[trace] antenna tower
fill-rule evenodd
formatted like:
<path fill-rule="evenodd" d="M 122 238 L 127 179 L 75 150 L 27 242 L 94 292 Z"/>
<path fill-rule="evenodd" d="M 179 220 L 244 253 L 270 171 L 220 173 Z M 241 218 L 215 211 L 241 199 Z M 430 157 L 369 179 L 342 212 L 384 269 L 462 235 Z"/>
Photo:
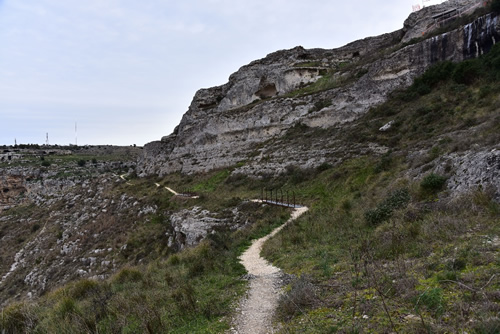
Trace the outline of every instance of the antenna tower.
<path fill-rule="evenodd" d="M 46 145 L 49 146 L 49 136 L 47 132 L 46 135 Z"/>

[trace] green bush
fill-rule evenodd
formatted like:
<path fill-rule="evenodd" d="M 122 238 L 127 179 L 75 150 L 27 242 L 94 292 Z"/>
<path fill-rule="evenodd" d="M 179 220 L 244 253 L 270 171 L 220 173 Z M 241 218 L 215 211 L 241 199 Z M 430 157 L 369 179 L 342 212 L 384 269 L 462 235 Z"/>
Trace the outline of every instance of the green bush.
<path fill-rule="evenodd" d="M 318 172 L 322 172 L 328 170 L 332 168 L 332 165 L 328 164 L 330 163 L 325 162 L 323 163 L 316 168 Z"/>
<path fill-rule="evenodd" d="M 453 72 L 456 65 L 450 61 L 444 61 L 436 64 L 427 69 L 421 76 L 416 78 L 413 84 L 409 90 L 414 91 L 421 95 L 425 95 L 431 92 L 434 87 L 439 83 L 443 81 L 448 80 Z"/>
<path fill-rule="evenodd" d="M 410 201 L 410 195 L 408 189 L 404 188 L 395 191 L 390 194 L 387 198 L 374 209 L 366 211 L 364 216 L 367 223 L 371 226 L 376 226 L 389 219 L 393 211 L 397 209 L 404 208 Z"/>
<path fill-rule="evenodd" d="M 375 208 L 376 209 L 368 210 L 365 213 L 365 219 L 370 226 L 376 226 L 390 218 L 392 211 L 388 206 L 384 205 L 380 205 Z"/>
<path fill-rule="evenodd" d="M 79 160 L 78 161 L 78 166 L 82 167 L 85 166 L 86 162 L 85 160 L 81 159 Z"/>
<path fill-rule="evenodd" d="M 43 167 L 49 167 L 51 165 L 50 161 L 47 160 L 43 160 L 41 164 Z"/>
<path fill-rule="evenodd" d="M 423 179 L 420 184 L 421 189 L 427 192 L 434 193 L 435 193 L 443 189 L 444 185 L 446 184 L 447 178 L 443 176 L 437 175 L 433 173 L 432 173 L 423 178 Z"/>
<path fill-rule="evenodd" d="M 482 72 L 483 72 L 481 64 L 483 64 L 479 60 L 475 59 L 470 59 L 472 60 L 467 60 L 460 63 L 456 66 L 452 74 L 452 78 L 456 83 L 461 84 L 470 85 L 474 83 L 478 79 L 482 76 Z"/>

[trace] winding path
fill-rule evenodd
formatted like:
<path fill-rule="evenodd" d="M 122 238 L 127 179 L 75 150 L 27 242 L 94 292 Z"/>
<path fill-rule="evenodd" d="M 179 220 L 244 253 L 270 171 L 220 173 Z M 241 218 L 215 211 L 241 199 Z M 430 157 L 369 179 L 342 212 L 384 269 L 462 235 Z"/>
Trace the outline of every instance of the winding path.
<path fill-rule="evenodd" d="M 238 334 L 257 334 L 274 333 L 272 322 L 272 317 L 277 306 L 281 288 L 280 279 L 281 270 L 272 265 L 259 255 L 261 251 L 264 243 L 284 228 L 289 223 L 308 211 L 308 207 L 301 207 L 294 210 L 289 220 L 266 236 L 253 241 L 252 244 L 240 257 L 241 262 L 252 278 L 250 281 L 250 288 L 248 294 L 241 302 L 237 310 L 237 314 L 234 318 L 232 327 L 229 333 Z"/>
<path fill-rule="evenodd" d="M 308 211 L 308 207 L 296 207 L 287 221 L 267 235 L 259 239 L 254 240 L 249 248 L 239 257 L 241 262 L 249 274 L 250 280 L 250 286 L 246 297 L 241 300 L 233 318 L 232 327 L 228 333 L 235 334 L 266 334 L 275 332 L 272 322 L 272 318 L 277 306 L 282 287 L 281 280 L 281 270 L 271 264 L 260 255 L 263 246 L 266 241 L 278 233 L 287 225 Z M 167 190 L 177 196 L 181 195 L 174 190 L 168 187 L 163 187 Z M 160 183 L 155 183 L 156 187 L 161 187 Z M 188 196 L 188 198 L 198 198 L 198 196 Z M 262 203 L 262 200 L 254 200 L 252 201 Z M 126 181 L 124 176 L 119 177 Z"/>

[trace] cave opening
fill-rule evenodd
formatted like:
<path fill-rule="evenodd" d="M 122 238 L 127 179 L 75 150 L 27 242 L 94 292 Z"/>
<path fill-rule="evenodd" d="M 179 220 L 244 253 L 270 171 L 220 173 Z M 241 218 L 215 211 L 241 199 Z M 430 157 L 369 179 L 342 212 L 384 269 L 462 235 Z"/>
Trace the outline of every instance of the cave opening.
<path fill-rule="evenodd" d="M 276 86 L 274 83 L 270 83 L 255 93 L 255 95 L 256 95 L 262 99 L 264 99 L 272 97 L 277 95 L 278 93 Z"/>

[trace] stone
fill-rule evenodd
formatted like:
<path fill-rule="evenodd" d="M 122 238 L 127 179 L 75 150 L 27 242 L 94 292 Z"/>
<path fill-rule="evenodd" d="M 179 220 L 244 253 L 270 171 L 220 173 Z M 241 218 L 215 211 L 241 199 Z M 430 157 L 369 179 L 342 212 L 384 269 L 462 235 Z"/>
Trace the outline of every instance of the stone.
<path fill-rule="evenodd" d="M 389 122 L 380 128 L 379 131 L 384 132 L 385 132 L 391 129 L 391 128 L 395 121 L 393 120 Z"/>
<path fill-rule="evenodd" d="M 422 37 L 422 30 L 433 20 L 432 16 L 448 10 L 456 3 L 463 11 L 471 6 L 473 0 L 461 0 L 452 3 L 448 2 L 439 6 L 426 8 L 410 15 L 402 29 L 389 34 L 363 39 L 333 50 L 296 48 L 278 51 L 242 67 L 230 77 L 227 84 L 197 91 L 187 111 L 173 133 L 146 145 L 138 163 L 137 174 L 142 176 L 153 175 L 161 176 L 176 172 L 187 174 L 198 173 L 236 165 L 245 160 L 246 166 L 238 169 L 238 173 L 254 176 L 267 173 L 277 175 L 284 172 L 291 156 L 299 157 L 296 164 L 305 168 L 314 168 L 325 162 L 335 165 L 351 154 L 345 144 L 306 143 L 296 147 L 282 147 L 279 139 L 296 125 L 319 128 L 345 127 L 375 106 L 384 102 L 392 91 L 410 86 L 415 78 L 436 62 L 447 60 L 456 62 L 476 57 L 490 50 L 495 40 L 500 40 L 500 28 L 497 15 L 488 14 L 462 27 L 433 37 L 414 40 L 415 36 Z M 289 94 L 322 78 L 334 71 L 330 80 L 339 83 L 326 90 L 319 90 L 315 93 L 295 96 Z M 350 64 L 352 70 L 343 70 L 341 65 Z M 370 151 L 369 147 L 357 147 L 351 149 Z M 322 101 L 327 102 L 318 109 L 316 103 Z"/>
<path fill-rule="evenodd" d="M 170 216 L 171 230 L 164 235 L 168 238 L 168 247 L 180 250 L 187 247 L 191 247 L 196 245 L 216 230 L 222 228 L 228 228 L 236 226 L 242 226 L 238 219 L 239 213 L 237 209 L 233 210 L 232 213 L 233 217 L 229 218 L 217 218 L 215 214 L 207 210 L 203 210 L 199 207 L 195 207 L 191 209 L 186 209 L 175 213 Z"/>

